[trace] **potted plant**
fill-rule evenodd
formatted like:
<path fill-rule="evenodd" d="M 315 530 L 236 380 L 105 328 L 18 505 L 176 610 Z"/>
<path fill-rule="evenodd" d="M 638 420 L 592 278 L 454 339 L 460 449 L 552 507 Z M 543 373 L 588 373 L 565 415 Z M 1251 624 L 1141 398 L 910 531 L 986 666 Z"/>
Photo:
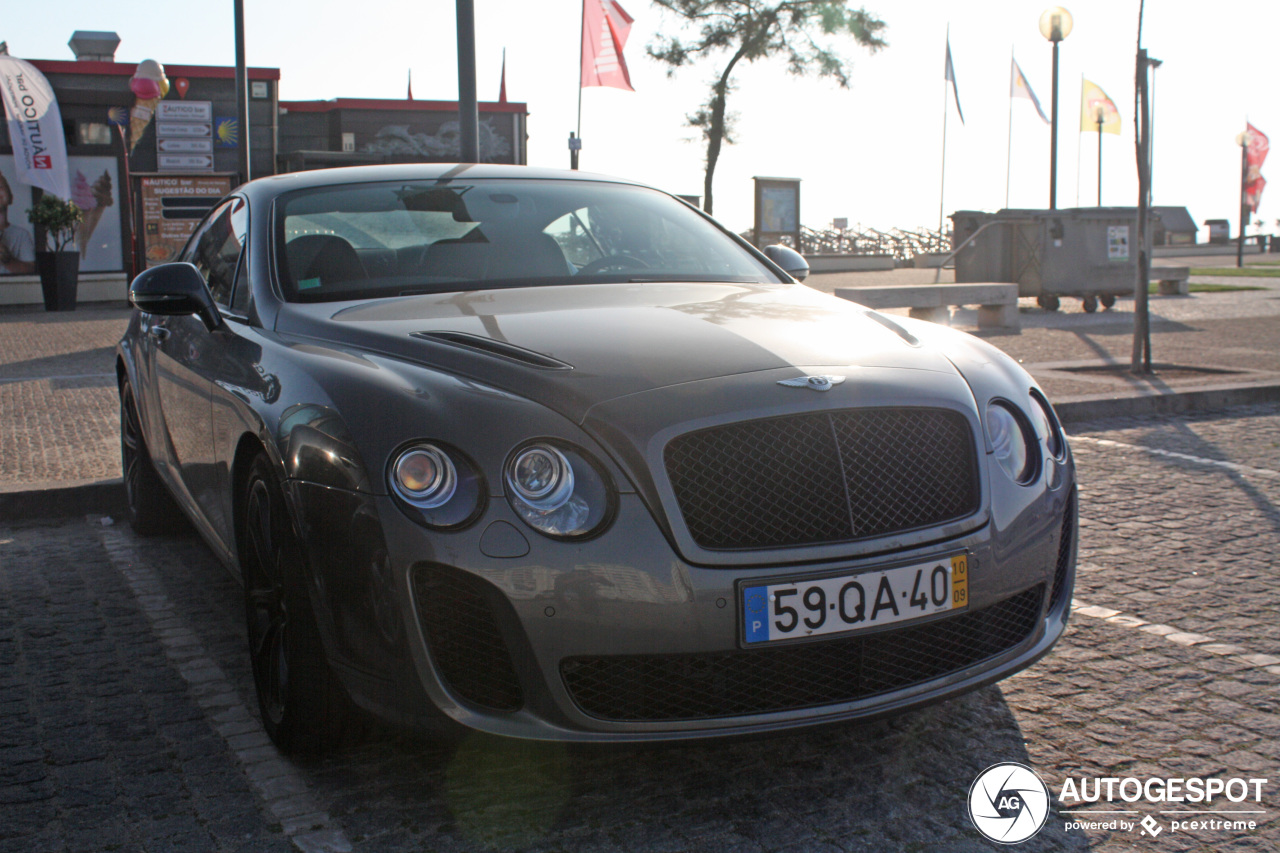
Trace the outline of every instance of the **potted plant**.
<path fill-rule="evenodd" d="M 64 200 L 45 192 L 27 213 L 28 220 L 39 229 L 43 229 L 45 251 L 36 251 L 36 267 L 40 277 L 45 306 L 48 311 L 74 310 L 76 306 L 80 254 L 73 249 L 67 250 L 83 217 L 81 209 L 73 202 Z M 50 242 L 53 246 L 53 251 L 47 250 Z"/>

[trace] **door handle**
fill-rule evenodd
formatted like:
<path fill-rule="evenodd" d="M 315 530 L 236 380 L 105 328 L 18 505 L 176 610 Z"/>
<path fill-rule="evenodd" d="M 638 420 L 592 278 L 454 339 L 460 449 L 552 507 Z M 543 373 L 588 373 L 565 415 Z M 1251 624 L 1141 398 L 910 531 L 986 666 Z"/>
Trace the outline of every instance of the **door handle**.
<path fill-rule="evenodd" d="M 149 330 L 150 335 L 159 341 L 162 342 L 166 341 L 171 335 L 171 331 L 165 327 L 157 326 L 151 326 Z"/>

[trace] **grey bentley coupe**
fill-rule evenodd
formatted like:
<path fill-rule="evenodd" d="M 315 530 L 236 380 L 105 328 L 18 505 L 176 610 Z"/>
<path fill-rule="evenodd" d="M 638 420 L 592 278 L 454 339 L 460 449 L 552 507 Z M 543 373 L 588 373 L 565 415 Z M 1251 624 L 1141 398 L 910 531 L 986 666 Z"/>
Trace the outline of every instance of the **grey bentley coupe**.
<path fill-rule="evenodd" d="M 1028 667 L 1063 634 L 1076 567 L 1076 484 L 1071 452 L 1050 404 L 1025 370 L 984 341 L 942 326 L 880 314 L 804 286 L 805 260 L 783 246 L 758 250 L 676 197 L 624 180 L 572 172 L 480 165 L 412 165 L 325 170 L 253 180 L 220 202 L 197 228 L 177 262 L 146 269 L 129 287 L 135 311 L 118 351 L 122 457 L 132 526 L 140 535 L 164 531 L 182 513 L 243 584 L 249 649 L 264 728 L 282 749 L 323 748 L 356 707 L 395 724 L 442 736 L 472 729 L 520 738 L 615 742 L 741 735 L 890 714 L 966 692 Z"/>

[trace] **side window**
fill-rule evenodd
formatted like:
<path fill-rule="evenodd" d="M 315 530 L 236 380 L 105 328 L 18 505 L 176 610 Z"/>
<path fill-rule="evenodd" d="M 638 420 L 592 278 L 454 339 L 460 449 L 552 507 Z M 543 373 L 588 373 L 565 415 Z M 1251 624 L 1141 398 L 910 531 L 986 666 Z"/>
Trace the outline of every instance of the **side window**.
<path fill-rule="evenodd" d="M 243 250 L 247 229 L 247 209 L 243 199 L 233 198 L 219 207 L 189 245 L 184 259 L 197 267 L 206 280 L 215 302 L 226 307 L 230 302 L 239 260 Z"/>

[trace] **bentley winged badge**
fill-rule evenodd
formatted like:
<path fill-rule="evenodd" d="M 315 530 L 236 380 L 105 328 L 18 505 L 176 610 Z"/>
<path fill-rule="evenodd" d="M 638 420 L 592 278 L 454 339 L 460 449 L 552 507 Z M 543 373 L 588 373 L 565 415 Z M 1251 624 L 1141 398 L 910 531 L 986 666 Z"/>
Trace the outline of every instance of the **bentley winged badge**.
<path fill-rule="evenodd" d="M 806 387 L 816 391 L 827 391 L 835 385 L 845 382 L 845 376 L 829 375 L 812 375 L 783 380 L 779 380 L 777 384 L 792 387 Z"/>

